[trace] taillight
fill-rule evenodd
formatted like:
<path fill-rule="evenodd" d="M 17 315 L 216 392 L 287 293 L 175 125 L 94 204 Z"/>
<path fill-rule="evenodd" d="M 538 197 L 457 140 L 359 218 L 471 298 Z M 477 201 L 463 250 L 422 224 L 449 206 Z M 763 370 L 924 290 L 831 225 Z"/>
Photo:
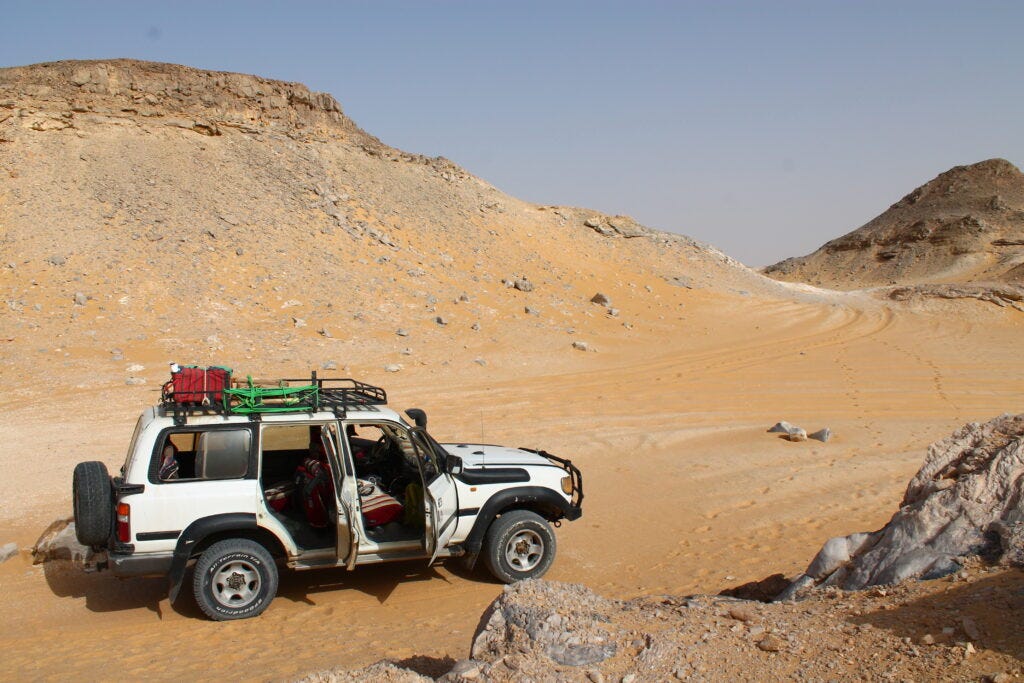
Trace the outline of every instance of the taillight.
<path fill-rule="evenodd" d="M 125 503 L 119 503 L 116 508 L 116 536 L 119 542 L 127 543 L 131 541 L 130 518 L 130 506 Z"/>

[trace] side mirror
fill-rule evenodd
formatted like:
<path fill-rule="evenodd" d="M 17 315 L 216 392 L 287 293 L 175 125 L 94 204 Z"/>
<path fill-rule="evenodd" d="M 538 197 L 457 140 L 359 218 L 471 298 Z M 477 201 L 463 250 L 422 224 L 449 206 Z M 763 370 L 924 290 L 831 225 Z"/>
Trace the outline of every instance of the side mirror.
<path fill-rule="evenodd" d="M 456 475 L 463 473 L 463 461 L 459 456 L 449 455 L 447 459 L 447 467 L 449 474 Z"/>
<path fill-rule="evenodd" d="M 426 429 L 427 423 L 427 417 L 424 410 L 416 408 L 411 408 L 405 411 L 408 416 L 414 421 L 414 425 L 422 429 Z"/>

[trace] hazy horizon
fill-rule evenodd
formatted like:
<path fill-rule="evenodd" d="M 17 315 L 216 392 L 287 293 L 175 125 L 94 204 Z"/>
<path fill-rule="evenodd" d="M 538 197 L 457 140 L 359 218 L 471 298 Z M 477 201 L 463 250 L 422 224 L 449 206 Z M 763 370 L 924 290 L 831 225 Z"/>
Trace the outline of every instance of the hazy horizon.
<path fill-rule="evenodd" d="M 357 124 L 386 143 L 410 152 L 446 157 L 512 195 L 537 203 L 585 206 L 706 241 L 747 264 L 759 266 L 806 253 L 870 220 L 911 190 L 953 166 L 1000 156 L 1019 166 L 1024 156 L 1024 97 L 1017 86 L 1024 61 L 1018 29 L 1024 22 L 1024 5 L 1005 3 L 714 3 L 364 3 L 279 6 L 228 2 L 213 6 L 187 2 L 164 6 L 114 2 L 93 8 L 65 1 L 6 6 L 0 32 L 0 65 L 11 66 L 64 59 L 133 58 L 296 81 L 332 94 Z"/>

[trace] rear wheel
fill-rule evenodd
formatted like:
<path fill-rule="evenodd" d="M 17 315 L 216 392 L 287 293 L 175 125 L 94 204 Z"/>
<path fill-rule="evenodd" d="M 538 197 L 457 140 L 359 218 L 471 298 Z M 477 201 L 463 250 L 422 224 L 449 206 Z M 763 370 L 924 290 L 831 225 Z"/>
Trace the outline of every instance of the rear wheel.
<path fill-rule="evenodd" d="M 97 461 L 80 462 L 75 468 L 73 474 L 73 506 L 76 536 L 80 543 L 87 546 L 106 545 L 112 530 L 113 497 L 110 479 L 104 463 Z"/>
<path fill-rule="evenodd" d="M 272 557 L 262 545 L 245 539 L 228 539 L 213 544 L 201 554 L 194 570 L 194 592 L 197 604 L 208 617 L 218 621 L 240 619 L 257 616 L 267 608 L 276 593 L 278 582 L 278 571 Z"/>
<path fill-rule="evenodd" d="M 505 513 L 493 522 L 488 532 L 483 549 L 485 563 L 493 576 L 507 584 L 530 578 L 539 578 L 547 572 L 554 560 L 556 548 L 555 536 L 548 522 L 537 514 L 527 510 L 516 510 Z"/>

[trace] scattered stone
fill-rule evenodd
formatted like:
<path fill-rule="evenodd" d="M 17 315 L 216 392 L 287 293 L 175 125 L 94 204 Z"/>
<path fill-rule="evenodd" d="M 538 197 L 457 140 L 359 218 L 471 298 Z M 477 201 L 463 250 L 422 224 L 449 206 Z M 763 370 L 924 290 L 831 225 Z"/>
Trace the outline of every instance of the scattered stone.
<path fill-rule="evenodd" d="M 56 266 L 61 266 L 65 265 L 67 261 L 66 257 L 59 255 L 53 255 L 46 258 L 45 261 L 50 264 Z"/>
<path fill-rule="evenodd" d="M 637 678 L 636 674 L 631 673 L 622 677 L 621 683 L 634 683 Z"/>
<path fill-rule="evenodd" d="M 600 292 L 591 297 L 590 302 L 603 306 L 607 307 L 611 305 L 611 301 L 608 296 Z"/>
<path fill-rule="evenodd" d="M 785 421 L 780 421 L 767 430 L 768 433 L 783 433 L 788 434 L 797 428 L 793 425 Z"/>
<path fill-rule="evenodd" d="M 132 364 L 126 368 L 126 372 L 133 373 L 141 372 L 145 370 L 145 367 L 139 364 Z"/>
<path fill-rule="evenodd" d="M 88 301 L 88 296 L 81 292 L 76 292 L 74 295 L 74 304 L 80 306 L 85 306 Z"/>
<path fill-rule="evenodd" d="M 936 641 L 933 635 L 929 634 L 926 634 L 921 637 L 920 642 L 923 645 L 934 645 Z"/>
<path fill-rule="evenodd" d="M 786 435 L 787 439 L 792 442 L 797 442 L 806 441 L 808 437 L 806 431 L 803 429 L 798 427 L 791 432 Z"/>
<path fill-rule="evenodd" d="M 781 638 L 773 633 L 769 633 L 757 642 L 757 647 L 761 650 L 767 652 L 780 652 L 785 648 L 786 642 Z"/>
<path fill-rule="evenodd" d="M 485 366 L 487 365 L 487 361 L 485 359 L 481 358 L 475 358 L 473 362 L 481 366 Z"/>
<path fill-rule="evenodd" d="M 471 325 L 471 329 L 474 331 L 479 331 L 481 328 L 479 322 L 475 322 Z"/>
<path fill-rule="evenodd" d="M 118 349 L 112 349 L 110 352 L 112 361 L 124 361 L 124 354 L 122 350 Z"/>
<path fill-rule="evenodd" d="M 404 367 L 400 364 L 389 364 L 384 367 L 385 372 L 394 373 L 400 372 Z"/>
<path fill-rule="evenodd" d="M 539 316 L 540 312 L 536 309 L 529 306 L 524 307 L 524 312 L 528 315 Z"/>
<path fill-rule="evenodd" d="M 462 303 L 466 303 L 470 302 L 470 298 L 469 295 L 464 292 L 459 295 L 457 301 Z"/>
<path fill-rule="evenodd" d="M 737 605 L 729 608 L 728 613 L 729 616 L 734 619 L 743 622 L 749 622 L 756 619 L 757 615 L 751 607 L 746 605 Z"/>
<path fill-rule="evenodd" d="M 990 683 L 1010 683 L 1014 678 L 1009 674 L 1004 672 L 1001 672 L 988 675 L 987 678 Z"/>
<path fill-rule="evenodd" d="M 328 360 L 322 364 L 321 368 L 324 370 L 336 370 L 338 366 L 336 362 L 332 360 Z"/>
<path fill-rule="evenodd" d="M 825 427 L 808 435 L 808 438 L 820 441 L 826 443 L 830 440 L 831 436 L 831 430 L 827 427 Z"/>
<path fill-rule="evenodd" d="M 620 313 L 619 309 L 610 307 L 607 310 L 607 314 L 611 317 L 618 317 Z"/>
<path fill-rule="evenodd" d="M 146 379 L 138 377 L 133 377 L 126 378 L 125 383 L 126 385 L 133 386 L 146 385 Z"/>
<path fill-rule="evenodd" d="M 398 336 L 405 337 L 409 336 L 409 332 L 405 329 L 404 328 L 400 328 L 396 330 L 395 334 Z"/>
<path fill-rule="evenodd" d="M 318 330 L 318 334 L 326 338 L 332 338 L 332 335 L 330 331 L 325 327 Z"/>
<path fill-rule="evenodd" d="M 0 565 L 18 554 L 18 547 L 16 543 L 11 542 L 0 547 Z"/>
<path fill-rule="evenodd" d="M 470 659 L 468 660 L 462 660 L 456 663 L 444 677 L 448 680 L 474 680 L 480 677 L 481 671 L 479 663 Z"/>
<path fill-rule="evenodd" d="M 239 248 L 236 248 L 235 252 L 237 256 L 243 256 L 245 252 L 243 248 L 241 247 L 237 247 Z"/>
<path fill-rule="evenodd" d="M 445 317 L 441 316 L 436 316 L 434 320 L 436 324 L 443 326 L 447 325 L 448 321 Z"/>
<path fill-rule="evenodd" d="M 981 640 L 981 634 L 975 621 L 969 617 L 963 617 L 961 620 L 961 624 L 963 631 L 968 638 L 974 641 L 978 641 Z"/>
<path fill-rule="evenodd" d="M 572 341 L 572 348 L 578 350 L 583 351 L 587 351 L 591 348 L 588 343 L 584 341 Z"/>
<path fill-rule="evenodd" d="M 667 284 L 688 289 L 693 289 L 692 278 L 685 276 L 675 276 L 670 278 L 666 278 Z"/>
<path fill-rule="evenodd" d="M 531 292 L 534 290 L 534 286 L 527 278 L 521 278 L 514 281 L 513 285 L 515 289 L 524 292 Z"/>
<path fill-rule="evenodd" d="M 305 320 L 297 317 L 292 317 L 294 327 L 299 328 L 305 327 L 307 324 Z"/>

